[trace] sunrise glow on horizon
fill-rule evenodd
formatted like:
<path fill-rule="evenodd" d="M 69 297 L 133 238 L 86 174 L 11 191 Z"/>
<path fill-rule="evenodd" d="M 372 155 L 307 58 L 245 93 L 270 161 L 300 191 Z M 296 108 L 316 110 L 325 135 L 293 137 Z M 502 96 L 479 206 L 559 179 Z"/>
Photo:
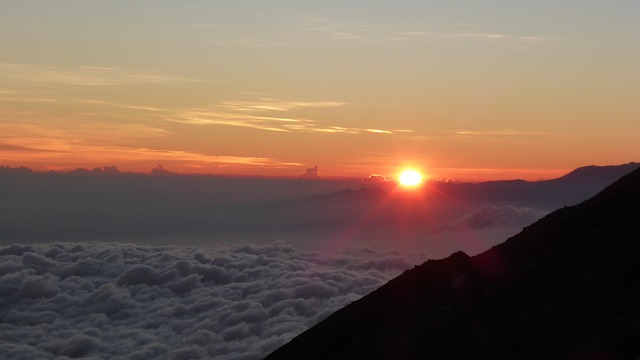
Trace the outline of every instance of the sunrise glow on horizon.
<path fill-rule="evenodd" d="M 40 171 L 116 166 L 122 171 L 146 173 L 159 164 L 177 173 L 282 176 L 295 177 L 317 164 L 323 177 L 364 177 L 375 172 L 391 178 L 407 162 L 429 170 L 429 177 L 479 180 L 519 178 L 529 180 L 557 177 L 579 166 L 629 163 L 640 159 L 636 138 L 640 131 L 640 70 L 639 23 L 640 3 L 631 0 L 612 3 L 590 1 L 557 3 L 484 1 L 474 2 L 353 1 L 327 4 L 289 1 L 209 2 L 138 1 L 130 3 L 25 0 L 0 4 L 0 156 L 0 166 L 25 166 Z"/>

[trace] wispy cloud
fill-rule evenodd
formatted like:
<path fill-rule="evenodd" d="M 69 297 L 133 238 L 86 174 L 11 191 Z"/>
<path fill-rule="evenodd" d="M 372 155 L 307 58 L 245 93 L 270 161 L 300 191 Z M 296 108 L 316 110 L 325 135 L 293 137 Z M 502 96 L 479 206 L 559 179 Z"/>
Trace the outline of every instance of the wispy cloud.
<path fill-rule="evenodd" d="M 548 42 L 553 42 L 565 39 L 561 37 L 549 37 L 526 35 L 517 35 L 500 33 L 480 32 L 445 32 L 423 31 L 418 30 L 416 31 L 403 31 L 398 33 L 394 39 L 406 41 L 416 41 L 429 38 L 436 39 L 453 39 L 479 41 L 484 41 L 497 43 L 501 43 L 509 47 L 522 49 L 528 46 Z"/>
<path fill-rule="evenodd" d="M 18 97 L 4 96 L 0 95 L 0 101 L 3 102 L 23 102 L 44 103 L 52 103 L 60 101 L 58 99 L 50 98 L 28 97 Z"/>
<path fill-rule="evenodd" d="M 158 107 L 150 106 L 138 105 L 122 104 L 114 102 L 94 99 L 81 99 L 80 102 L 97 105 L 102 105 L 106 106 L 126 109 L 147 111 L 156 112 L 166 112 L 170 110 Z"/>
<path fill-rule="evenodd" d="M 284 162 L 268 157 L 235 156 L 231 155 L 214 155 L 178 150 L 154 149 L 150 148 L 87 144 L 67 139 L 45 138 L 22 138 L 18 139 L 0 139 L 0 154 L 4 154 L 6 158 L 14 161 L 24 161 L 24 163 L 44 162 L 50 164 L 67 165 L 79 164 L 148 162 L 150 163 L 172 162 L 202 166 L 239 165 L 278 168 L 285 168 L 289 167 L 298 168 L 304 164 L 292 162 Z"/>
<path fill-rule="evenodd" d="M 4 143 L 0 142 L 0 153 L 30 153 L 45 152 L 49 151 L 47 149 L 43 149 L 26 146 L 21 145 L 17 145 L 9 143 Z"/>
<path fill-rule="evenodd" d="M 181 149 L 166 149 L 144 146 L 133 146 L 129 145 L 140 143 L 140 139 L 170 136 L 171 132 L 162 128 L 143 123 L 121 123 L 116 126 L 112 123 L 92 123 L 60 124 L 54 121 L 33 123 L 16 120 L 17 121 L 0 121 L 0 159 L 20 164 L 42 164 L 56 166 L 60 168 L 68 168 L 76 166 L 102 164 L 161 163 L 172 164 L 182 167 L 207 168 L 237 165 L 276 168 L 301 168 L 303 164 L 283 161 L 263 156 L 239 156 L 232 154 L 210 154 Z"/>
<path fill-rule="evenodd" d="M 383 24 L 372 24 L 352 22 L 341 22 L 328 18 L 314 16 L 305 18 L 301 21 L 301 25 L 306 28 L 306 36 L 318 39 L 329 39 L 369 43 L 375 43 L 392 40 L 396 37 L 396 30 L 395 26 Z"/>
<path fill-rule="evenodd" d="M 0 63 L 0 80 L 8 82 L 85 86 L 109 86 L 140 83 L 162 84 L 176 82 L 185 82 L 200 81 L 194 79 L 183 77 L 145 71 L 132 69 L 101 67 L 53 67 L 28 64 Z"/>
<path fill-rule="evenodd" d="M 242 31 L 228 31 L 225 37 L 215 38 L 208 42 L 209 45 L 232 47 L 261 48 L 316 48 L 325 46 L 324 41 L 339 39 L 349 41 L 358 41 L 371 42 L 381 36 L 380 29 L 388 30 L 390 26 L 347 23 L 342 23 L 329 19 L 313 16 L 305 16 L 300 18 L 279 24 L 280 31 L 268 32 L 254 36 L 235 36 Z"/>
<path fill-rule="evenodd" d="M 241 38 L 230 41 L 228 40 L 217 40 L 211 41 L 207 44 L 215 46 L 234 47 L 257 48 L 308 48 L 317 47 L 317 45 L 311 43 L 307 43 L 293 39 L 282 39 L 276 40 L 261 38 Z"/>
<path fill-rule="evenodd" d="M 170 131 L 159 127 L 144 123 L 123 122 L 119 123 L 87 122 L 82 121 L 62 123 L 52 120 L 24 121 L 16 118 L 14 121 L 0 120 L 0 142 L 7 143 L 11 141 L 18 146 L 21 138 L 32 139 L 37 139 L 46 143 L 51 139 L 57 142 L 61 142 L 65 139 L 84 139 L 85 141 L 103 143 L 107 141 L 136 141 L 144 139 L 165 137 L 171 135 Z M 34 142 L 28 147 L 39 148 L 38 142 Z"/>
<path fill-rule="evenodd" d="M 522 135 L 531 136 L 567 136 L 559 133 L 548 132 L 532 131 L 526 131 L 511 129 L 500 129 L 498 130 L 478 131 L 466 130 L 456 131 L 454 134 L 458 136 L 466 137 L 479 136 L 524 136 Z"/>
<path fill-rule="evenodd" d="M 222 103 L 221 107 L 234 111 L 244 112 L 259 111 L 290 111 L 299 108 L 318 108 L 339 107 L 348 105 L 347 103 L 330 101 L 285 101 L 269 98 L 262 98 L 255 101 L 230 101 Z"/>
<path fill-rule="evenodd" d="M 346 41 L 353 41 L 369 43 L 418 41 L 428 39 L 451 39 L 500 42 L 511 47 L 523 48 L 527 45 L 539 44 L 545 42 L 562 40 L 562 37 L 547 37 L 527 34 L 523 35 L 492 32 L 474 31 L 462 31 L 437 29 L 437 30 L 420 28 L 408 29 L 403 29 L 397 26 L 388 25 L 339 22 L 327 18 L 311 17 L 306 20 L 307 35 L 318 38 L 329 38 Z"/>
<path fill-rule="evenodd" d="M 453 41 L 479 41 L 503 44 L 508 47 L 522 49 L 535 45 L 563 39 L 559 37 L 546 37 L 535 34 L 520 34 L 506 33 L 477 30 L 468 30 L 472 27 L 467 24 L 435 24 L 415 27 L 389 23 L 374 23 L 342 21 L 327 17 L 315 16 L 303 16 L 278 25 L 280 31 L 266 32 L 262 34 L 252 34 L 248 36 L 238 29 L 224 28 L 224 31 L 213 33 L 208 45 L 230 47 L 255 48 L 315 48 L 327 46 L 331 43 L 340 42 L 374 44 L 399 42 L 424 41 L 428 39 L 449 39 Z"/>
<path fill-rule="evenodd" d="M 286 101 L 268 98 L 262 98 L 255 101 L 233 101 L 225 102 L 213 107 L 192 109 L 183 112 L 171 120 L 182 123 L 200 125 L 221 125 L 250 128 L 268 131 L 281 132 L 298 132 L 336 134 L 358 134 L 367 133 L 390 134 L 412 132 L 412 130 L 404 129 L 405 130 L 348 127 L 330 124 L 324 124 L 318 121 L 301 116 L 296 115 L 297 110 L 308 108 L 328 108 L 346 106 L 348 103 L 329 101 Z"/>
<path fill-rule="evenodd" d="M 45 103 L 49 103 L 58 102 L 58 99 L 50 97 L 44 97 L 36 96 L 30 93 L 26 93 L 23 91 L 4 89 L 0 89 L 0 102 L 22 102 Z"/>
<path fill-rule="evenodd" d="M 456 33 L 454 34 L 442 34 L 439 36 L 446 37 L 468 38 L 475 39 L 498 40 L 510 38 L 511 36 L 503 34 L 489 33 Z"/>

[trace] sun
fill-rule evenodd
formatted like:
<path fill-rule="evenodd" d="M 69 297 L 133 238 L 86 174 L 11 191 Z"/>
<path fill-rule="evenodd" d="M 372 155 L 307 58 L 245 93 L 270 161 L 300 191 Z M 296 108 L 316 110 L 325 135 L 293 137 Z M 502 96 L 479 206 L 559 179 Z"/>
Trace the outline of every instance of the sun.
<path fill-rule="evenodd" d="M 408 169 L 403 171 L 402 171 L 398 179 L 400 184 L 405 187 L 415 187 L 421 184 L 423 180 L 423 176 L 417 171 L 412 169 Z"/>

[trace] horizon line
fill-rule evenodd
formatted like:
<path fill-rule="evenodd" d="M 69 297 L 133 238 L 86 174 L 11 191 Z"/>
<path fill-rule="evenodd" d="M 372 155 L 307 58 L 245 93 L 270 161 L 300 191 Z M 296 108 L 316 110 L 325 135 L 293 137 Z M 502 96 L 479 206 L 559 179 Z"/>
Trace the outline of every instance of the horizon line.
<path fill-rule="evenodd" d="M 197 176 L 239 178 L 286 179 L 306 181 L 356 181 L 373 183 L 377 182 L 397 182 L 396 177 L 383 175 L 384 180 L 375 180 L 378 174 L 374 173 L 367 175 L 326 175 L 310 178 L 299 175 L 263 174 L 242 174 L 202 172 L 185 172 L 173 171 L 166 169 L 161 165 L 152 168 L 146 172 L 131 170 L 121 170 L 115 165 L 108 165 L 91 168 L 80 167 L 73 169 L 45 169 L 33 168 L 25 165 L 13 166 L 0 164 L 0 170 L 21 170 L 39 174 L 45 174 L 50 173 L 68 175 L 133 175 L 156 176 Z M 626 163 L 610 165 L 584 165 L 569 169 L 516 169 L 494 168 L 433 168 L 442 171 L 453 173 L 466 172 L 467 176 L 457 179 L 453 176 L 447 177 L 438 177 L 426 176 L 425 182 L 432 183 L 439 183 L 452 182 L 456 183 L 467 182 L 480 182 L 521 180 L 531 182 L 550 180 L 564 176 L 575 170 L 592 166 L 601 167 L 640 164 L 632 161 Z M 493 172 L 518 173 L 555 173 L 556 176 L 531 179 L 525 179 L 516 177 L 508 178 L 500 178 L 480 179 L 479 174 Z M 475 176 L 476 180 L 470 180 Z"/>

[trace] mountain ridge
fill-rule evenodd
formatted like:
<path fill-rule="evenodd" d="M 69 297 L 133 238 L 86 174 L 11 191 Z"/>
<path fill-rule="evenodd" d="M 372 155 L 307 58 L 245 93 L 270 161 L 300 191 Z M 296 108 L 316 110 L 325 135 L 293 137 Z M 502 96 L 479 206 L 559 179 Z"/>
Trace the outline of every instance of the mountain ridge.
<path fill-rule="evenodd" d="M 591 177 L 596 178 L 601 177 L 605 174 L 612 176 L 621 177 L 640 167 L 640 163 L 634 162 L 629 162 L 629 163 L 617 165 L 591 165 L 579 167 L 564 175 L 554 180 L 578 179 L 577 178 L 583 179 Z"/>
<path fill-rule="evenodd" d="M 501 244 L 473 257 L 458 252 L 445 259 L 428 261 L 404 273 L 370 294 L 340 310 L 271 354 L 265 359 L 386 359 L 390 358 L 417 359 L 427 358 L 458 359 L 473 357 L 483 359 L 595 358 L 612 359 L 636 359 L 640 350 L 640 283 L 634 274 L 640 273 L 640 245 L 636 240 L 640 232 L 640 170 L 635 170 L 591 198 L 577 205 L 557 210 Z"/>

